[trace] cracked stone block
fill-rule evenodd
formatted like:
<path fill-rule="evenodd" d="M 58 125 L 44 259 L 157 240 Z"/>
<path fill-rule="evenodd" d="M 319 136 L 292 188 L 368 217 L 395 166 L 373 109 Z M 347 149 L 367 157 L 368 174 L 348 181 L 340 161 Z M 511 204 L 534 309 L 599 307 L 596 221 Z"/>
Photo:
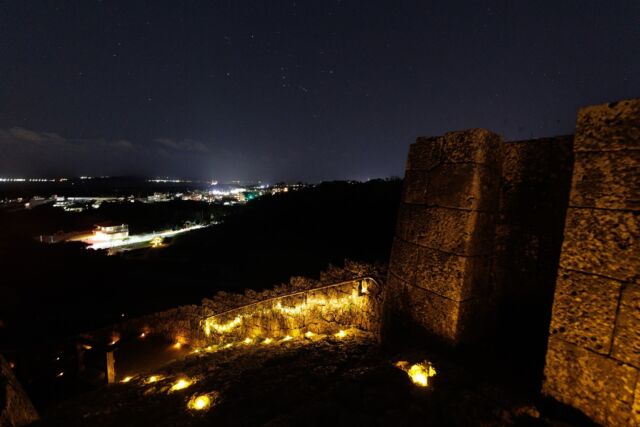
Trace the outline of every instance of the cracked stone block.
<path fill-rule="evenodd" d="M 406 286 L 407 302 L 407 312 L 415 322 L 425 328 L 428 332 L 449 342 L 456 342 L 458 339 L 458 324 L 460 303 L 413 286 Z"/>
<path fill-rule="evenodd" d="M 443 145 L 444 141 L 443 137 L 440 136 L 436 137 L 421 137 L 417 138 L 416 143 L 410 145 L 406 168 L 407 171 L 412 170 L 429 170 L 439 165 L 443 162 Z"/>
<path fill-rule="evenodd" d="M 640 149 L 640 99 L 632 99 L 612 103 L 589 106 L 581 109 L 578 113 L 574 147 L 575 151 L 595 151 Z"/>
<path fill-rule="evenodd" d="M 415 275 L 417 263 L 417 246 L 398 238 L 396 238 L 393 243 L 389 266 L 389 270 L 407 282 L 413 283 L 415 279 Z"/>
<path fill-rule="evenodd" d="M 429 170 L 442 163 L 472 163 L 489 165 L 493 167 L 501 161 L 502 137 L 485 129 L 470 129 L 472 130 L 450 132 L 438 137 L 418 137 L 415 143 L 410 146 L 407 166 L 407 170 Z"/>
<path fill-rule="evenodd" d="M 544 373 L 543 393 L 580 410 L 599 423 L 612 426 L 626 426 L 630 416 L 634 398 L 634 390 L 638 375 L 638 370 L 628 365 L 621 363 L 602 355 L 592 352 L 574 344 L 551 337 L 549 342 Z"/>
<path fill-rule="evenodd" d="M 463 301 L 472 297 L 487 295 L 491 292 L 490 274 L 493 258 L 484 256 L 472 257 L 467 257 L 450 254 L 428 248 L 418 247 L 418 260 L 415 281 L 416 286 L 456 301 Z"/>
<path fill-rule="evenodd" d="M 491 213 L 474 211 L 467 211 L 417 205 L 401 204 L 399 211 L 399 218 L 396 236 L 404 240 L 424 247 L 433 248 L 448 252 L 466 256 L 483 255 L 490 255 L 493 251 L 494 224 L 497 216 Z"/>
<path fill-rule="evenodd" d="M 465 163 L 470 162 L 480 164 L 487 165 L 498 170 L 502 160 L 502 148 L 503 140 L 501 136 L 485 129 L 478 129 L 480 128 L 463 131 L 455 131 L 444 134 L 443 156 L 448 162 Z"/>
<path fill-rule="evenodd" d="M 568 208 L 565 226 L 565 232 L 560 264 L 563 268 L 598 274 L 624 281 L 640 281 L 640 212 Z"/>
<path fill-rule="evenodd" d="M 500 175 L 486 166 L 470 163 L 453 164 L 449 163 L 444 163 L 429 170 L 406 170 L 402 201 L 406 203 L 474 210 L 493 211 L 497 210 Z"/>
<path fill-rule="evenodd" d="M 560 269 L 558 276 L 554 299 L 550 329 L 551 335 L 603 354 L 608 355 L 610 351 L 616 319 L 616 315 L 622 284 L 618 281 L 593 275 Z"/>
<path fill-rule="evenodd" d="M 612 209 L 640 209 L 640 158 L 640 150 L 605 151 L 597 152 L 577 152 L 575 160 L 570 205 L 581 207 L 594 207 Z"/>
<path fill-rule="evenodd" d="M 433 293 L 407 284 L 405 288 L 407 300 L 407 312 L 416 323 L 424 327 L 426 331 L 450 344 L 455 344 L 465 341 L 477 340 L 484 336 L 484 330 L 490 323 L 487 319 L 493 303 L 487 298 L 473 299 L 461 302 L 451 300 Z"/>
<path fill-rule="evenodd" d="M 625 288 L 622 293 L 613 342 L 612 356 L 617 359 L 630 364 L 636 367 L 640 368 L 640 284 L 628 284 Z"/>

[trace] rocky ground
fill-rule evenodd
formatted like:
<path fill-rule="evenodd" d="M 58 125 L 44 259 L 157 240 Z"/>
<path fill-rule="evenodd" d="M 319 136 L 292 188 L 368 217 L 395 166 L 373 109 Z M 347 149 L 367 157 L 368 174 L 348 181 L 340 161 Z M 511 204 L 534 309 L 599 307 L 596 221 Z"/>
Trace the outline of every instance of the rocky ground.
<path fill-rule="evenodd" d="M 284 342 L 237 344 L 231 348 L 209 351 L 205 349 L 154 371 L 138 375 L 127 382 L 108 386 L 77 397 L 44 414 L 37 426 L 123 426 L 127 425 L 178 426 L 223 425 L 228 426 L 355 425 L 452 425 L 456 426 L 477 425 L 550 425 L 533 406 L 470 378 L 459 368 L 420 351 L 398 354 L 383 351 L 370 336 L 351 332 L 344 338 L 315 336 Z M 430 359 L 437 371 L 427 387 L 416 386 L 405 372 L 394 365 L 401 359 L 413 363 Z M 194 399 L 206 394 L 212 404 L 208 409 L 198 410 L 188 407 L 199 404 Z M 171 390 L 180 378 L 193 383 L 180 390 Z M 153 374 L 159 379 L 154 382 L 148 382 Z"/>

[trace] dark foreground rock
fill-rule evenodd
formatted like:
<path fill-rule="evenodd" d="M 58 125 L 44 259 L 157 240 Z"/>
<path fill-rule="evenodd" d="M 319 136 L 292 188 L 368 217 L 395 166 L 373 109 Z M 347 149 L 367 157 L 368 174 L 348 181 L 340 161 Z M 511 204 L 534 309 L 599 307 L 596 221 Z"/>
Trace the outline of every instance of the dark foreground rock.
<path fill-rule="evenodd" d="M 437 372 L 426 389 L 413 384 L 407 374 L 394 365 L 401 359 L 412 363 L 431 358 L 426 353 L 396 354 L 384 353 L 371 337 L 353 334 L 343 338 L 318 336 L 284 342 L 237 344 L 230 349 L 213 351 L 202 349 L 196 354 L 170 364 L 154 372 L 145 372 L 126 382 L 103 388 L 68 401 L 46 414 L 37 426 L 113 426 L 136 425 L 163 426 L 222 426 L 365 425 L 369 426 L 438 425 L 464 426 L 469 425 L 501 426 L 506 425 L 547 425 L 534 407 L 515 400 L 466 376 L 456 367 L 438 360 L 432 360 Z M 196 411 L 188 407 L 189 401 L 206 393 L 214 404 L 207 410 Z M 182 390 L 170 390 L 180 378 L 193 382 Z M 157 376 L 158 381 L 148 382 L 151 375 Z"/>
<path fill-rule="evenodd" d="M 14 376 L 11 368 L 5 359 L 0 354 L 0 427 L 17 427 L 27 425 L 37 419 L 38 415 L 28 396 L 26 394 L 23 389 Z"/>

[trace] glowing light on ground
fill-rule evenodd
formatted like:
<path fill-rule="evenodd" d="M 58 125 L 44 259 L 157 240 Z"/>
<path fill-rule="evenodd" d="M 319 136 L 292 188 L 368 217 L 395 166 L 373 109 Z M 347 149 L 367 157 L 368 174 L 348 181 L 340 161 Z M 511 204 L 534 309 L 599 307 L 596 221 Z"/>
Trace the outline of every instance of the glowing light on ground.
<path fill-rule="evenodd" d="M 158 375 L 153 375 L 149 377 L 148 377 L 146 381 L 148 383 L 154 383 L 162 379 L 162 377 Z"/>
<path fill-rule="evenodd" d="M 122 238 L 103 241 L 98 233 L 85 241 L 89 244 L 88 248 L 93 249 L 106 249 L 124 247 L 139 244 L 153 244 L 154 239 L 163 239 L 167 237 L 172 237 L 182 233 L 207 227 L 207 225 L 196 225 L 177 230 L 170 230 L 161 232 L 136 235 L 132 235 Z"/>
<path fill-rule="evenodd" d="M 396 367 L 401 369 L 407 373 L 413 383 L 421 387 L 427 387 L 429 383 L 429 378 L 436 375 L 436 370 L 430 362 L 426 361 L 419 363 L 411 365 L 406 361 L 401 361 L 396 363 Z"/>
<path fill-rule="evenodd" d="M 316 335 L 316 334 L 310 331 L 308 331 L 304 334 L 306 338 L 310 338 Z"/>
<path fill-rule="evenodd" d="M 334 335 L 339 338 L 343 338 L 347 336 L 347 332 L 343 330 L 340 330 L 339 332 Z"/>
<path fill-rule="evenodd" d="M 176 382 L 174 384 L 169 390 L 170 392 L 182 390 L 187 388 L 193 384 L 193 381 L 187 379 L 181 378 L 183 379 L 180 379 Z"/>
<path fill-rule="evenodd" d="M 248 337 L 243 341 L 245 345 L 246 343 L 247 345 L 252 343 L 254 341 L 251 338 Z"/>
<path fill-rule="evenodd" d="M 273 343 L 273 339 L 269 338 L 267 338 L 261 343 L 267 345 L 271 343 L 272 341 Z"/>
<path fill-rule="evenodd" d="M 131 381 L 133 377 L 129 376 L 127 376 L 120 381 L 123 383 L 127 383 Z"/>
<path fill-rule="evenodd" d="M 280 341 L 284 342 L 291 341 L 293 338 L 289 335 L 286 336 Z"/>
<path fill-rule="evenodd" d="M 210 399 L 208 396 L 204 395 L 205 396 L 200 396 L 193 398 L 189 401 L 188 406 L 190 409 L 197 410 L 204 410 L 209 408 L 211 403 Z"/>

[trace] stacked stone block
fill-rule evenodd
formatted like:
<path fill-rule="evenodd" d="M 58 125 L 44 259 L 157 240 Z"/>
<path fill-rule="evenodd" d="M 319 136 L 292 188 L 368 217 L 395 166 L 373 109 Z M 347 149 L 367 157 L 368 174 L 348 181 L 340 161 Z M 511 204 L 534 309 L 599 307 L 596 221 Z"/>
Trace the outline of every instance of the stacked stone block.
<path fill-rule="evenodd" d="M 387 297 L 385 310 L 405 313 L 431 334 L 450 344 L 457 344 L 473 334 L 475 328 L 483 325 L 487 311 L 492 302 L 493 288 L 490 275 L 493 253 L 493 242 L 498 204 L 502 157 L 500 136 L 483 129 L 447 133 L 443 137 L 420 138 L 410 147 L 396 232 L 390 261 Z"/>
<path fill-rule="evenodd" d="M 496 262 L 494 268 L 495 282 L 502 299 L 508 304 L 532 304 L 550 306 L 554 291 L 565 219 L 565 213 L 571 185 L 573 158 L 573 135 L 508 142 L 504 143 L 499 216 L 496 228 Z M 548 323 L 542 326 L 544 333 L 548 330 Z"/>
<path fill-rule="evenodd" d="M 579 409 L 599 423 L 612 426 L 640 425 L 640 122 L 640 99 L 587 107 L 579 112 L 574 145 L 575 162 L 554 300 L 545 370 L 544 393 Z"/>

